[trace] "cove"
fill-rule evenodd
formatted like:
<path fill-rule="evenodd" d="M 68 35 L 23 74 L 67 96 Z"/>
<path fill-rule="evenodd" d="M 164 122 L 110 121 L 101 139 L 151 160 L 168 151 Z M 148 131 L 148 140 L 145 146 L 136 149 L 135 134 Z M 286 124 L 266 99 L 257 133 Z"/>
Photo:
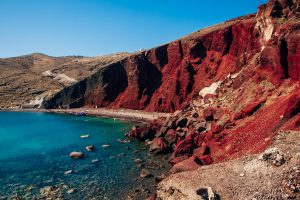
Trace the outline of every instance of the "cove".
<path fill-rule="evenodd" d="M 123 199 L 128 191 L 136 186 L 140 169 L 134 161 L 135 158 L 147 159 L 147 152 L 143 143 L 133 140 L 129 143 L 121 143 L 117 139 L 123 139 L 125 133 L 136 123 L 128 121 L 115 120 L 107 118 L 85 117 L 79 117 L 71 115 L 33 112 L 0 112 L 0 186 L 0 199 L 10 198 L 14 196 L 20 196 L 23 198 L 31 199 L 40 195 L 41 189 L 47 186 L 56 186 L 50 190 L 54 190 L 57 198 L 72 199 L 86 199 L 90 198 L 103 199 Z M 68 157 L 71 151 L 82 151 L 86 156 L 85 158 L 76 160 Z M 86 152 L 85 147 L 89 145 L 95 145 L 95 152 Z M 89 134 L 89 138 L 79 138 L 85 134 Z M 109 144 L 109 148 L 101 148 L 105 144 Z M 64 174 L 69 170 L 73 170 L 72 174 Z"/>

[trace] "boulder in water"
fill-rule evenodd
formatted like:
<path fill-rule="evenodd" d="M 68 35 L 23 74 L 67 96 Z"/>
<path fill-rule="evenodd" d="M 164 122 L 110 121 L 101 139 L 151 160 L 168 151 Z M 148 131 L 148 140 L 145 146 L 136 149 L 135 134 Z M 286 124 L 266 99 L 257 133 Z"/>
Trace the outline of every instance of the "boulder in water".
<path fill-rule="evenodd" d="M 91 152 L 94 151 L 95 147 L 92 145 L 87 146 L 85 147 L 87 151 Z"/>
<path fill-rule="evenodd" d="M 69 156 L 71 158 L 77 159 L 82 158 L 85 156 L 83 152 L 77 152 L 73 151 L 75 152 L 71 152 Z"/>

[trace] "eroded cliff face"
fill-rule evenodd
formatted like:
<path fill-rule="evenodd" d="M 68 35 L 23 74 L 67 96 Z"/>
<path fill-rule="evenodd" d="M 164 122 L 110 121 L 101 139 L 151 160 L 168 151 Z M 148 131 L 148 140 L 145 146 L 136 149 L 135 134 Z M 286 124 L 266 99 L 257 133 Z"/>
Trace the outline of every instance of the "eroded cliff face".
<path fill-rule="evenodd" d="M 231 20 L 221 24 L 201 30 L 178 40 L 128 57 L 106 66 L 91 76 L 71 86 L 66 88 L 44 103 L 45 108 L 70 107 L 99 107 L 141 109 L 148 111 L 156 111 L 171 112 L 178 110 L 173 117 L 150 128 L 152 136 L 172 140 L 167 146 L 174 151 L 174 164 L 193 156 L 198 148 L 196 155 L 201 157 L 203 163 L 209 163 L 238 157 L 246 153 L 255 153 L 262 150 L 272 143 L 272 138 L 279 129 L 299 130 L 299 106 L 300 52 L 300 38 L 299 1 L 281 0 L 271 0 L 265 5 L 260 6 L 256 15 L 250 15 Z M 139 133 L 128 134 L 137 137 Z M 204 150 L 209 148 L 209 153 Z"/>
<path fill-rule="evenodd" d="M 132 55 L 118 62 L 109 65 L 84 80 L 61 91 L 44 103 L 44 108 L 73 107 L 98 107 L 140 109 L 150 111 L 174 112 L 186 106 L 193 98 L 197 97 L 200 90 L 214 82 L 222 80 L 230 74 L 238 72 L 253 62 L 253 69 L 261 78 L 269 81 L 277 87 L 281 85 L 283 80 L 290 78 L 294 80 L 299 80 L 299 41 L 298 2 L 288 1 L 271 1 L 266 5 L 260 6 L 256 16 L 251 15 L 235 19 L 194 33 L 179 40 L 142 52 Z"/>
<path fill-rule="evenodd" d="M 230 21 L 223 24 L 208 28 L 190 35 L 177 41 L 130 56 L 119 62 L 111 64 L 98 72 L 76 84 L 65 89 L 43 104 L 46 108 L 87 106 L 96 107 L 110 107 L 117 108 L 121 107 L 135 109 L 143 109 L 149 111 L 156 111 L 171 112 L 180 109 L 196 95 L 199 93 L 200 89 L 219 79 L 226 77 L 229 73 L 233 73 L 238 71 L 249 62 L 254 55 L 260 50 L 259 38 L 259 34 L 255 28 L 256 22 L 255 17 L 251 15 L 245 17 Z"/>
<path fill-rule="evenodd" d="M 225 28 L 204 35 L 205 40 L 201 36 L 200 48 L 197 48 L 198 55 L 193 54 L 193 48 L 189 48 L 188 56 L 182 59 L 187 59 L 195 71 L 192 91 L 193 95 L 187 94 L 186 99 L 193 98 L 179 111 L 175 112 L 173 116 L 162 122 L 157 122 L 150 126 L 151 128 L 147 135 L 150 139 L 149 133 L 153 133 L 153 138 L 163 138 L 166 146 L 174 152 L 170 161 L 174 166 L 172 172 L 191 170 L 203 165 L 208 165 L 214 162 L 221 162 L 262 151 L 270 145 L 278 131 L 299 131 L 300 127 L 299 60 L 299 33 L 300 23 L 297 10 L 298 2 L 282 1 L 271 1 L 266 5 L 260 6 L 257 16 L 244 19 Z M 210 42 L 210 48 L 206 47 L 203 41 L 213 41 L 214 36 L 219 43 Z M 129 136 L 137 137 L 142 130 L 129 132 Z M 189 40 L 181 40 L 181 44 L 187 44 Z M 200 60 L 198 64 L 194 64 L 193 59 Z M 288 9 L 288 14 L 282 14 Z M 223 43 L 223 41 L 232 41 L 229 43 Z M 201 57 L 199 52 L 205 52 Z M 275 5 L 288 5 L 288 7 Z M 154 139 L 153 144 L 158 140 Z M 185 91 L 182 87 L 180 91 Z"/>

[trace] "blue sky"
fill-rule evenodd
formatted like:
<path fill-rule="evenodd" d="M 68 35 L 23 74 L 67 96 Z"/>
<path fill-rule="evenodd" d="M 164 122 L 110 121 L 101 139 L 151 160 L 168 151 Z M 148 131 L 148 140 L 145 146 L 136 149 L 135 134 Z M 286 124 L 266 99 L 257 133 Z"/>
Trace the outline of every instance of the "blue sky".
<path fill-rule="evenodd" d="M 124 51 L 133 52 L 141 48 L 150 48 L 176 39 L 204 27 L 219 23 L 234 17 L 256 12 L 258 5 L 266 2 L 266 0 L 213 0 L 209 1 L 205 0 L 0 0 L 0 57 L 9 57 L 23 55 L 38 52 L 54 56 L 78 55 L 89 56 L 94 56 Z"/>

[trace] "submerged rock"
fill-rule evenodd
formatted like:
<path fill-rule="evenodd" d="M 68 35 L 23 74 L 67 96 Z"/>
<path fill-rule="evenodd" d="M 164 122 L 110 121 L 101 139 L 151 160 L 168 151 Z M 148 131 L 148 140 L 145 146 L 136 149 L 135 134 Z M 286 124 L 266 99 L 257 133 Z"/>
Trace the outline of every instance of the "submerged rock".
<path fill-rule="evenodd" d="M 111 146 L 109 144 L 105 144 L 101 146 L 103 147 L 101 148 L 107 148 Z"/>
<path fill-rule="evenodd" d="M 94 151 L 95 147 L 92 145 L 88 145 L 90 146 L 85 147 L 87 151 L 91 152 Z"/>
<path fill-rule="evenodd" d="M 73 151 L 75 152 L 71 152 L 69 156 L 71 158 L 77 159 L 82 158 L 85 156 L 83 152 L 77 152 Z"/>
<path fill-rule="evenodd" d="M 140 173 L 140 177 L 143 178 L 150 177 L 151 175 L 151 174 L 148 170 L 144 169 L 142 169 Z"/>

